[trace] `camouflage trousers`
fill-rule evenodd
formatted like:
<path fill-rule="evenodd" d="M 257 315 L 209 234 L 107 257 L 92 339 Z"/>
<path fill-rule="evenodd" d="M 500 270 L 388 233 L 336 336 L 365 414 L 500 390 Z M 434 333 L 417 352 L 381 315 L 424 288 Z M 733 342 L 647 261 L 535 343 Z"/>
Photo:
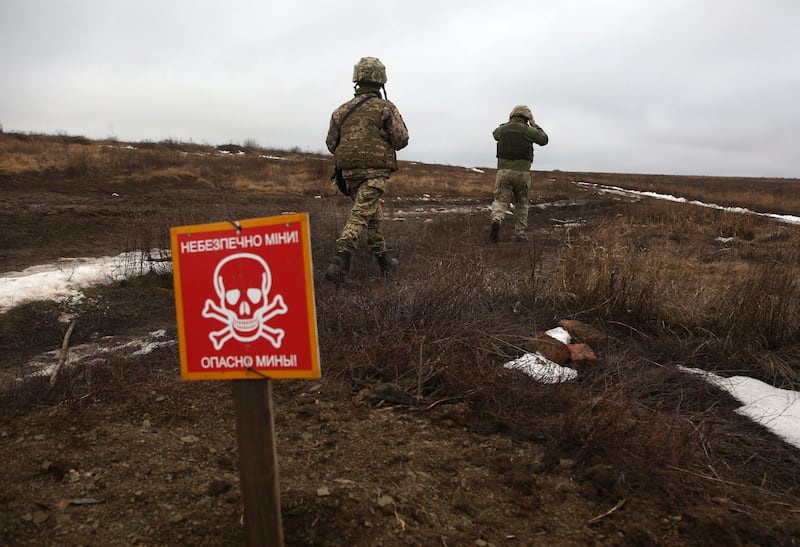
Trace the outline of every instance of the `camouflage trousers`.
<path fill-rule="evenodd" d="M 531 171 L 519 171 L 503 169 L 497 171 L 493 202 L 491 208 L 491 221 L 502 221 L 509 210 L 510 203 L 515 204 L 513 213 L 515 226 L 515 234 L 520 235 L 525 233 L 528 223 L 529 196 L 531 180 Z"/>
<path fill-rule="evenodd" d="M 355 252 L 358 248 L 359 235 L 364 232 L 367 245 L 371 253 L 380 254 L 386 250 L 386 245 L 381 226 L 383 215 L 380 200 L 386 189 L 387 178 L 373 178 L 362 181 L 354 182 L 347 181 L 354 203 L 348 218 L 336 243 L 337 251 Z"/>

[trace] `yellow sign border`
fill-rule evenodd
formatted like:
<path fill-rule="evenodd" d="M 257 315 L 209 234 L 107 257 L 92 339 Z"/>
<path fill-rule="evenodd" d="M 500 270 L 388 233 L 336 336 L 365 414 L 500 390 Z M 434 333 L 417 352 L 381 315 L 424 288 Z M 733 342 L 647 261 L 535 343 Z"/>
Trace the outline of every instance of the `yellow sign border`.
<path fill-rule="evenodd" d="M 175 295 L 181 374 L 183 380 L 233 380 L 242 379 L 249 380 L 266 379 L 316 379 L 321 377 L 316 311 L 308 213 L 293 213 L 283 215 L 236 221 L 174 227 L 170 229 L 171 246 L 173 269 L 173 282 Z M 179 235 L 229 230 L 235 230 L 289 223 L 299 223 L 303 255 L 305 288 L 311 363 L 311 369 L 297 370 L 293 369 L 264 371 L 250 369 L 227 371 L 189 372 L 188 364 L 182 288 L 180 284 L 180 258 L 178 240 Z"/>

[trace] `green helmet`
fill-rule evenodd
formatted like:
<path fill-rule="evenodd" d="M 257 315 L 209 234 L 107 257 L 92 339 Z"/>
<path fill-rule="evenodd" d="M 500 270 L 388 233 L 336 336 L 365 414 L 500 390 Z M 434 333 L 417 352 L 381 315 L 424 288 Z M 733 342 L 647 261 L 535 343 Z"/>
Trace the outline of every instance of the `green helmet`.
<path fill-rule="evenodd" d="M 353 77 L 353 82 L 360 83 L 366 83 L 385 84 L 387 80 L 385 67 L 378 58 L 372 57 L 364 57 L 354 66 Z"/>
<path fill-rule="evenodd" d="M 532 116 L 531 111 L 528 106 L 524 105 L 516 105 L 512 110 L 509 116 L 509 119 L 516 117 L 524 118 L 525 120 L 529 120 Z"/>

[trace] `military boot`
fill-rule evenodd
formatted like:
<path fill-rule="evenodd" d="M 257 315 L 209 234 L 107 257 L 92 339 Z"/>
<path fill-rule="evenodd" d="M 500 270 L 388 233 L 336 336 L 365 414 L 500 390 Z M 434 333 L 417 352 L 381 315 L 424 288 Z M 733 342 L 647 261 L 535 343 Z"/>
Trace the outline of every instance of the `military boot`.
<path fill-rule="evenodd" d="M 384 277 L 388 277 L 395 271 L 399 264 L 399 262 L 396 258 L 390 257 L 385 251 L 375 255 L 376 259 L 381 271 L 381 273 Z"/>
<path fill-rule="evenodd" d="M 501 224 L 499 220 L 493 220 L 491 228 L 489 238 L 490 242 L 497 243 L 499 238 L 499 232 Z"/>
<path fill-rule="evenodd" d="M 346 283 L 349 280 L 348 275 L 350 269 L 351 253 L 347 251 L 339 251 L 334 257 L 331 263 L 326 270 L 325 277 L 328 281 L 338 284 Z"/>

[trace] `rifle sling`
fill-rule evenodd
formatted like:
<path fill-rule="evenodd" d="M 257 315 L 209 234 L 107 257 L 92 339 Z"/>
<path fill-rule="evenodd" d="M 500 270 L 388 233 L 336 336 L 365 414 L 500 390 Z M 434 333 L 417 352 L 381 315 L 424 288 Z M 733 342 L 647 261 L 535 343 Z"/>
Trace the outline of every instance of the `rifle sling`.
<path fill-rule="evenodd" d="M 343 116 L 339 123 L 340 131 L 348 117 L 352 114 L 354 110 L 369 100 L 376 97 L 370 92 L 366 97 L 355 103 Z M 337 146 L 338 148 L 338 141 Z"/>

